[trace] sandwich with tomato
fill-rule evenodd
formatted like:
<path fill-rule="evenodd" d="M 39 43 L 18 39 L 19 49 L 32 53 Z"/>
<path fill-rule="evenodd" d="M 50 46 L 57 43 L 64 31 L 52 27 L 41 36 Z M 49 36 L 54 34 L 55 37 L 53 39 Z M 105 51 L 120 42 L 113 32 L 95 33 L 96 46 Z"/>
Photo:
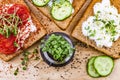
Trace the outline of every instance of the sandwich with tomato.
<path fill-rule="evenodd" d="M 43 27 L 38 21 L 36 18 L 30 11 L 25 4 L 23 0 L 1 0 L 0 3 L 0 58 L 5 61 L 8 61 L 21 53 L 21 52 L 29 47 L 37 41 L 46 34 L 46 32 L 43 28 Z"/>

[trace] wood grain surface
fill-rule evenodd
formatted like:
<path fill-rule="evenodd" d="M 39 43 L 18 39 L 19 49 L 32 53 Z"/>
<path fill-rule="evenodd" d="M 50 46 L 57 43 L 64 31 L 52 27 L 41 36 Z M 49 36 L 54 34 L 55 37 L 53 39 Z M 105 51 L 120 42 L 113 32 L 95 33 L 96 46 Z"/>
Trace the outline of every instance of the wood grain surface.
<path fill-rule="evenodd" d="M 90 57 L 100 55 L 104 55 L 104 54 L 92 48 L 91 47 L 84 44 L 74 39 L 73 40 L 74 44 L 76 44 L 76 50 L 75 55 L 72 62 L 69 64 L 63 67 L 59 67 L 55 68 L 56 67 L 48 66 L 42 59 L 40 55 L 40 60 L 36 61 L 31 59 L 29 63 L 28 69 L 25 71 L 24 72 L 21 68 L 21 59 L 22 55 L 19 56 L 12 60 L 13 61 L 7 62 L 7 63 L 1 60 L 0 61 L 0 80 L 120 80 L 120 59 L 116 59 L 115 62 L 115 66 L 112 73 L 109 76 L 105 77 L 97 78 L 93 78 L 89 77 L 86 70 L 86 66 L 87 62 Z M 46 17 L 35 8 L 33 4 L 30 3 L 25 0 L 25 1 L 30 8 L 32 8 L 31 11 L 37 10 L 36 11 L 32 13 L 36 14 L 39 21 L 42 25 L 44 25 L 47 30 L 48 33 L 55 32 L 64 32 L 70 35 L 73 29 L 75 24 L 70 24 L 73 26 L 69 28 L 65 31 L 62 31 L 56 24 Z M 79 11 L 79 16 L 76 17 L 82 18 L 81 17 L 84 12 L 86 6 L 86 9 L 88 4 L 89 3 L 84 3 L 86 4 L 84 8 L 80 8 L 84 10 L 83 11 Z M 39 45 L 39 42 L 37 43 L 28 49 L 28 50 L 32 52 L 35 47 Z M 17 67 L 19 68 L 19 72 L 17 76 L 15 76 L 13 75 L 14 71 Z M 90 1 L 88 0 L 87 0 L 88 2 Z M 75 23 L 77 23 L 76 20 Z"/>

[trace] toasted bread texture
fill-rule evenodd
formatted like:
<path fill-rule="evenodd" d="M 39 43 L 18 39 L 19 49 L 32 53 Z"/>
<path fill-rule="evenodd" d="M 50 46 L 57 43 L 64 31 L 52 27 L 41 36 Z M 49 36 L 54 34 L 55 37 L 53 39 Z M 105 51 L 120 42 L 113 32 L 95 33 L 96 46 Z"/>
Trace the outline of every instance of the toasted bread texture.
<path fill-rule="evenodd" d="M 100 2 L 102 1 L 100 0 L 93 0 L 90 4 L 83 16 L 77 25 L 72 34 L 72 36 L 81 41 L 87 44 L 88 45 L 89 45 L 102 52 L 103 52 L 108 55 L 114 58 L 120 58 L 120 38 L 116 41 L 114 42 L 111 48 L 106 47 L 102 47 L 102 48 L 96 46 L 96 43 L 92 40 L 89 39 L 83 35 L 82 30 L 82 23 L 87 20 L 88 17 L 93 15 L 93 7 L 95 3 Z M 119 0 L 111 0 L 112 5 L 114 5 L 118 10 L 120 14 L 120 7 L 119 2 L 120 4 Z"/>
<path fill-rule="evenodd" d="M 22 50 L 19 50 L 15 53 L 8 55 L 2 54 L 1 52 L 0 57 L 0 58 L 5 61 L 9 61 L 10 60 L 16 56 L 23 52 L 23 50 L 27 49 L 29 47 L 41 38 L 46 34 L 46 32 L 43 27 L 32 13 L 30 12 L 32 20 L 37 29 L 37 31 L 35 32 L 30 33 L 30 36 L 25 40 L 24 45 Z M 26 5 L 23 0 L 0 0 L 0 5 L 7 4 L 12 4 L 17 3 Z"/>
<path fill-rule="evenodd" d="M 61 27 L 59 28 L 66 30 L 64 29 L 68 29 L 67 28 L 74 17 L 81 8 L 85 2 L 87 0 L 73 0 L 73 3 L 72 4 L 74 9 L 74 13 L 68 18 L 62 21 L 58 21 L 52 18 L 52 16 L 50 14 L 50 7 L 49 6 L 39 7 L 36 6 L 43 14 L 49 18 L 54 22 L 58 25 L 57 26 Z M 32 0 L 28 0 L 30 1 Z"/>

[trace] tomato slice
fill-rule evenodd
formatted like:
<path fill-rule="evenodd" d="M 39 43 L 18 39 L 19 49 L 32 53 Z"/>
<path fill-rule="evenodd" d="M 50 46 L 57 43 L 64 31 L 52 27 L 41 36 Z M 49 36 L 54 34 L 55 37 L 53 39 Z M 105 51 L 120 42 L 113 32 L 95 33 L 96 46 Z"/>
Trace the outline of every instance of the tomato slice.
<path fill-rule="evenodd" d="M 0 41 L 0 53 L 9 54 L 14 53 L 17 49 L 18 48 L 14 46 L 14 42 L 16 38 L 14 35 L 12 35 L 8 38 L 7 38 L 2 35 L 0 35 L 0 39 L 3 39 L 1 40 Z"/>
<path fill-rule="evenodd" d="M 10 38 L 7 38 L 4 36 L 0 34 L 0 53 L 6 54 L 9 55 L 7 54 L 11 54 L 15 52 L 16 52 L 17 48 L 17 47 L 14 46 L 14 43 L 16 39 L 16 36 L 15 36 L 11 34 L 9 37 Z M 20 27 L 25 25 L 27 23 L 29 16 L 30 15 L 28 10 L 27 7 L 21 4 L 15 4 L 9 8 L 7 13 L 9 14 L 13 14 L 15 11 L 16 9 L 16 15 L 19 16 L 22 21 L 22 25 L 20 25 Z"/>
<path fill-rule="evenodd" d="M 22 21 L 23 25 L 25 25 L 27 23 L 29 16 L 30 15 L 28 10 L 27 7 L 21 4 L 14 4 L 13 6 L 8 9 L 8 14 L 12 14 L 15 13 L 16 10 L 16 15 L 20 17 Z"/>

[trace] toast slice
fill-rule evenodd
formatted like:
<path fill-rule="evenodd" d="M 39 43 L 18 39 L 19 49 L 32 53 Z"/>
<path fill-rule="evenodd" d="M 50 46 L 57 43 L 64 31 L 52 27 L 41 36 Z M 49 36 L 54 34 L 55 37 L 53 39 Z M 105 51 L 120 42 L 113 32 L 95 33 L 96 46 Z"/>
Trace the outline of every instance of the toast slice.
<path fill-rule="evenodd" d="M 29 36 L 25 41 L 23 47 L 23 49 L 19 50 L 15 53 L 8 55 L 2 54 L 1 52 L 0 57 L 0 58 L 5 61 L 9 61 L 10 60 L 21 53 L 21 52 L 29 47 L 41 38 L 46 34 L 46 32 L 43 27 L 32 13 L 30 12 L 32 20 L 32 22 L 33 22 L 37 29 L 37 31 L 35 32 L 31 32 Z M 12 4 L 17 3 L 26 5 L 23 0 L 1 0 L 0 3 L 0 5 L 7 4 L 11 4 L 14 3 Z"/>
<path fill-rule="evenodd" d="M 58 21 L 52 18 L 52 16 L 50 14 L 50 7 L 49 6 L 39 7 L 36 6 L 39 10 L 40 11 L 46 16 L 51 19 L 55 24 L 56 22 L 56 25 L 62 29 L 65 29 L 63 30 L 67 29 L 67 28 L 74 17 L 81 8 L 85 2 L 87 0 L 73 0 L 73 1 L 72 5 L 74 9 L 74 13 L 68 18 L 62 21 Z M 32 0 L 28 0 L 31 2 L 32 2 Z"/>
<path fill-rule="evenodd" d="M 116 41 L 113 43 L 112 47 L 108 48 L 109 47 L 104 47 L 100 48 L 96 46 L 96 43 L 92 40 L 89 39 L 83 35 L 82 30 L 82 23 L 87 20 L 88 17 L 93 15 L 93 7 L 95 3 L 100 2 L 102 1 L 100 0 L 93 0 L 90 4 L 86 11 L 85 12 L 83 16 L 75 28 L 72 33 L 72 36 L 81 41 L 87 44 L 88 45 L 89 45 L 102 52 L 103 52 L 108 55 L 114 58 L 120 58 L 120 38 Z M 111 0 L 112 5 L 114 5 L 118 10 L 120 13 L 120 7 L 119 3 L 120 3 L 118 0 Z"/>

